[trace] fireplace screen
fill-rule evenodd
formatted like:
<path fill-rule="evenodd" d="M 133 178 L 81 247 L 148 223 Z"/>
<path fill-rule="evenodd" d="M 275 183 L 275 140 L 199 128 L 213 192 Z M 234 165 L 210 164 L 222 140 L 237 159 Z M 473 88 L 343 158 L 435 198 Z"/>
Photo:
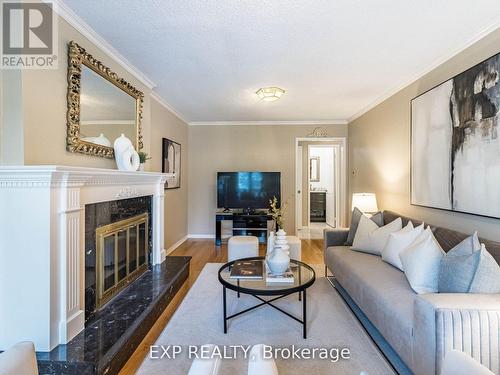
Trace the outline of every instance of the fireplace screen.
<path fill-rule="evenodd" d="M 146 213 L 96 228 L 97 283 L 96 306 L 98 309 L 102 306 L 121 290 L 147 270 L 148 264 L 148 213 Z"/>

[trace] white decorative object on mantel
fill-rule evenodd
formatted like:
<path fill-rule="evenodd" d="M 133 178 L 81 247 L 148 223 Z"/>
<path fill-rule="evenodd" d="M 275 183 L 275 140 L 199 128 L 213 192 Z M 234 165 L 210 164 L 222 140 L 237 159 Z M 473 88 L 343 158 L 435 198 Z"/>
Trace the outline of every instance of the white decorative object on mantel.
<path fill-rule="evenodd" d="M 49 351 L 58 345 L 67 343 L 84 328 L 85 294 L 84 265 L 85 205 L 93 203 L 111 201 L 132 196 L 153 196 L 152 203 L 152 264 L 159 264 L 165 259 L 164 238 L 164 184 L 169 174 L 145 172 L 129 172 L 105 169 L 58 166 L 14 166 L 0 168 L 0 349 L 4 350 L 19 341 L 28 340 L 35 342 L 36 351 Z"/>
<path fill-rule="evenodd" d="M 115 159 L 119 170 L 128 171 L 137 171 L 140 165 L 140 159 L 138 153 L 136 152 L 132 143 L 123 133 L 114 142 Z"/>

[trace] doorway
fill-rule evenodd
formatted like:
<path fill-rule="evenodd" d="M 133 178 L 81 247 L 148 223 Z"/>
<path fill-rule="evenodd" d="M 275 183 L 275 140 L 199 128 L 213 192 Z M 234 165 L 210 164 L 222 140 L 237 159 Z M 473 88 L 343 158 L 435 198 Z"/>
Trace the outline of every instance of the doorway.
<path fill-rule="evenodd" d="M 346 207 L 346 153 L 345 138 L 296 138 L 296 161 L 295 165 L 296 173 L 296 194 L 295 198 L 296 206 L 296 235 L 303 239 L 322 239 L 324 229 L 344 226 Z"/>

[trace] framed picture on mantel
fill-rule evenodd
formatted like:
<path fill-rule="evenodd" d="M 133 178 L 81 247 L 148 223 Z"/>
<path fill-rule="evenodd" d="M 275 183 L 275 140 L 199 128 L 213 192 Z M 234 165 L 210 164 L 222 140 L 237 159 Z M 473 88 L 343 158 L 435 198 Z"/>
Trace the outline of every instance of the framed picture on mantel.
<path fill-rule="evenodd" d="M 491 217 L 500 219 L 500 54 L 497 54 L 446 81 L 413 99 L 411 105 L 411 204 Z"/>
<path fill-rule="evenodd" d="M 169 173 L 174 175 L 168 178 L 165 184 L 165 189 L 173 189 L 180 188 L 181 172 L 181 144 L 171 140 L 164 138 L 162 140 L 162 173 Z"/>

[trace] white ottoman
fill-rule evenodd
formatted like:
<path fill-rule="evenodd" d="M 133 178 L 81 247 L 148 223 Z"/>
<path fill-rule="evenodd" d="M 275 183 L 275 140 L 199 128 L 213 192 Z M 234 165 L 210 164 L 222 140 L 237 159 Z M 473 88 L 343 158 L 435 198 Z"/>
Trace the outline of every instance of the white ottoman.
<path fill-rule="evenodd" d="M 294 236 L 286 236 L 287 238 L 288 243 L 290 247 L 289 251 L 290 253 L 290 258 L 293 259 L 300 261 L 301 259 L 301 241 L 298 237 Z"/>
<path fill-rule="evenodd" d="M 228 262 L 238 259 L 250 257 L 257 257 L 259 254 L 259 245 L 258 238 L 254 236 L 234 236 L 229 239 L 228 244 Z"/>

